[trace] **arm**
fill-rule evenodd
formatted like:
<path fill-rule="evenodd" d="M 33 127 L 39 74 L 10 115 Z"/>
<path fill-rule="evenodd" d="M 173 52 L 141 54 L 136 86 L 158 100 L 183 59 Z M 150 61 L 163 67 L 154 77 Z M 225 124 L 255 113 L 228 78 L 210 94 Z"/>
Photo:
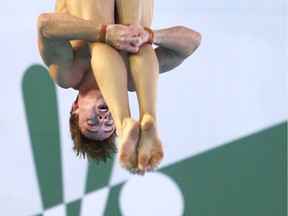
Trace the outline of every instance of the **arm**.
<path fill-rule="evenodd" d="M 51 77 L 60 87 L 67 88 L 71 87 L 75 88 L 80 82 L 84 74 L 88 67 L 90 61 L 89 52 L 86 43 L 83 41 L 75 41 L 82 37 L 87 39 L 88 35 L 78 33 L 75 28 L 70 23 L 74 22 L 67 18 L 74 18 L 60 13 L 58 14 L 43 14 L 38 17 L 38 46 L 40 54 L 44 62 L 47 66 Z M 89 26 L 83 24 L 85 23 L 77 23 L 76 27 L 80 25 L 85 29 L 89 29 Z M 73 43 L 69 40 L 74 40 Z M 77 33 L 73 33 L 73 31 Z"/>
<path fill-rule="evenodd" d="M 164 73 L 170 71 L 178 66 L 198 48 L 201 42 L 201 34 L 191 29 L 182 26 L 172 27 L 172 28 L 157 30 L 153 30 L 154 36 L 153 44 L 159 46 L 155 50 L 156 55 L 159 63 L 159 74 Z M 138 26 L 139 32 L 140 32 L 141 44 L 147 43 L 149 37 L 149 33 L 142 28 L 144 27 Z M 135 91 L 133 83 L 130 79 L 129 81 L 128 90 L 131 91 Z"/>
<path fill-rule="evenodd" d="M 43 36 L 50 39 L 65 40 L 84 40 L 90 42 L 99 42 L 100 38 L 101 24 L 89 20 L 85 20 L 67 13 L 48 13 L 40 15 L 40 18 L 44 24 L 42 26 Z M 105 39 L 105 43 L 106 43 L 120 50 L 134 53 L 139 50 L 135 47 L 139 42 L 138 31 L 134 26 L 130 25 L 130 26 L 115 24 L 111 24 L 107 26 L 107 30 Z"/>
<path fill-rule="evenodd" d="M 100 38 L 101 25 L 96 23 L 73 16 L 66 13 L 53 13 L 41 14 L 38 19 L 38 45 L 41 56 L 45 64 L 48 66 L 50 74 L 54 81 L 60 86 L 64 88 L 74 87 L 78 85 L 82 78 L 85 70 L 87 70 L 88 60 L 90 63 L 90 58 L 87 45 L 84 41 L 93 42 L 98 42 Z M 138 37 L 132 37 L 138 32 L 133 26 L 111 25 L 107 26 L 106 42 L 120 49 L 132 52 L 137 52 L 139 48 L 134 45 L 138 43 L 139 39 Z M 71 39 L 74 41 L 70 43 Z"/>
<path fill-rule="evenodd" d="M 198 48 L 201 42 L 201 34 L 191 29 L 180 26 L 169 28 L 168 29 L 154 30 L 154 44 L 159 46 L 155 50 L 159 63 L 159 68 L 160 74 L 171 70 L 178 66 Z"/>

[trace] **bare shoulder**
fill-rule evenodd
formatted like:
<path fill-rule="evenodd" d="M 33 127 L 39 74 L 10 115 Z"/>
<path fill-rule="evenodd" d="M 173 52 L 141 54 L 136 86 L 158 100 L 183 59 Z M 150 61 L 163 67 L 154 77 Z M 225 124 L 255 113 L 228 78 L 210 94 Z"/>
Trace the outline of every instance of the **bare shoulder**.
<path fill-rule="evenodd" d="M 58 85 L 63 88 L 72 88 L 77 89 L 77 87 L 81 82 L 85 74 L 91 70 L 91 62 L 90 64 L 91 59 L 88 47 L 88 44 L 84 41 L 76 41 L 76 40 L 71 42 L 71 46 L 73 50 L 73 58 L 68 61 L 55 61 L 55 63 L 50 65 L 49 67 L 49 71 L 52 78 L 57 84 Z"/>

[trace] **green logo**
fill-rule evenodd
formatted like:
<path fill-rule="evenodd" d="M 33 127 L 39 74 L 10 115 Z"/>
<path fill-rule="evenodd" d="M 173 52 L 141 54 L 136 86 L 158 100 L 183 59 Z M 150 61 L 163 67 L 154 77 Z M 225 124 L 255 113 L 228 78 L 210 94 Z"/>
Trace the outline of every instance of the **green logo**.
<path fill-rule="evenodd" d="M 110 186 L 109 181 L 111 177 L 114 158 L 105 164 L 97 165 L 92 163 L 88 165 L 88 174 L 86 180 L 85 196 L 78 199 L 70 203 L 65 203 L 63 196 L 63 172 L 61 168 L 61 147 L 60 138 L 59 119 L 57 107 L 57 98 L 55 85 L 49 76 L 47 69 L 40 65 L 33 65 L 27 70 L 23 79 L 23 94 L 31 142 L 38 179 L 41 195 L 43 208 L 43 212 L 64 204 L 66 209 L 66 215 L 79 215 L 83 209 L 85 197 L 95 192 L 108 188 L 108 198 L 104 212 L 105 215 L 123 215 L 123 209 L 121 213 L 119 198 L 122 187 L 126 185 L 125 189 L 122 196 L 122 200 L 129 199 L 126 194 L 129 194 L 129 190 L 133 189 L 134 186 L 125 182 L 117 185 Z M 171 187 L 173 187 L 176 195 L 178 187 L 172 185 L 170 180 L 162 176 L 154 175 L 154 183 L 157 183 L 157 178 L 169 184 L 172 191 Z M 180 196 L 180 207 L 177 215 L 181 215 L 183 211 L 183 204 L 181 207 L 182 195 L 178 189 L 178 201 Z M 145 183 L 138 180 L 138 184 L 142 184 L 145 188 Z M 163 196 L 170 194 L 167 190 Z M 125 208 L 129 211 L 129 206 Z M 174 211 L 177 209 L 174 205 Z M 141 191 L 138 187 L 138 192 Z M 173 200 L 177 199 L 175 196 Z M 121 205 L 126 206 L 125 203 Z"/>
<path fill-rule="evenodd" d="M 287 178 L 286 162 L 287 122 L 283 123 L 260 132 L 199 155 L 183 160 L 161 169 L 157 173 L 137 178 L 115 185 L 109 185 L 112 171 L 113 159 L 106 164 L 98 165 L 93 164 L 89 165 L 86 180 L 85 196 L 66 204 L 63 195 L 63 177 L 59 121 L 57 106 L 57 98 L 55 85 L 49 76 L 47 69 L 40 65 L 32 65 L 25 73 L 23 80 L 23 95 L 31 144 L 42 202 L 43 211 L 34 213 L 42 216 L 51 209 L 61 206 L 65 209 L 64 214 L 71 216 L 77 216 L 89 211 L 89 204 L 88 200 L 96 194 L 107 194 L 104 203 L 104 208 L 101 214 L 111 216 L 126 215 L 163 215 L 172 216 L 176 215 L 197 216 L 279 216 L 286 215 L 287 188 L 286 184 Z M 95 209 L 99 203 L 99 199 L 90 203 Z M 176 143 L 174 149 L 181 148 L 181 143 Z M 198 143 L 190 143 L 192 148 Z M 90 211 L 89 215 L 97 215 Z M 150 214 L 144 213 L 148 209 Z M 165 208 L 169 213 L 165 212 Z"/>

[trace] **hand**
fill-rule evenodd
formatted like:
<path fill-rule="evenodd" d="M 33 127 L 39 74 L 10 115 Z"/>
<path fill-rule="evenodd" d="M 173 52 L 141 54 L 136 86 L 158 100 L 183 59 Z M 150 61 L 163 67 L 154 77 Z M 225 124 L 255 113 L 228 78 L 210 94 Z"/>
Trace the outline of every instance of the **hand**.
<path fill-rule="evenodd" d="M 139 36 L 137 27 L 133 25 L 128 26 L 115 24 L 116 25 L 109 25 L 107 26 L 106 39 L 106 43 L 111 45 L 117 49 L 119 50 L 126 51 L 132 53 L 137 53 L 139 49 L 140 45 L 142 45 L 142 37 L 145 37 L 140 35 Z"/>
<path fill-rule="evenodd" d="M 132 24 L 131 26 L 137 29 L 139 40 L 137 44 L 134 44 L 139 47 L 148 42 L 149 40 L 149 33 L 148 31 L 144 29 L 144 27 L 138 24 Z"/>

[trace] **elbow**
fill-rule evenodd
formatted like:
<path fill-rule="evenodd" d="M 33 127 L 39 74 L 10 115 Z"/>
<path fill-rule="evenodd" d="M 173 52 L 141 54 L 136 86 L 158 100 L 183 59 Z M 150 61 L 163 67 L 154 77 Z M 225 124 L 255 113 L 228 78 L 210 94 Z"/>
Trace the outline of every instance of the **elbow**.
<path fill-rule="evenodd" d="M 189 49 L 188 56 L 192 55 L 198 48 L 200 45 L 202 40 L 202 36 L 199 32 L 195 31 L 192 30 L 191 34 L 190 35 L 190 40 L 189 45 L 190 43 Z"/>
<path fill-rule="evenodd" d="M 56 80 L 54 80 L 56 84 L 60 87 L 64 89 L 75 88 L 76 85 L 73 85 L 73 84 L 66 81 L 60 80 L 62 81 Z"/>
<path fill-rule="evenodd" d="M 40 31 L 43 36 L 48 37 L 47 30 L 49 27 L 51 23 L 50 14 L 46 13 L 43 13 L 38 16 L 38 17 L 37 23 L 38 31 Z"/>
<path fill-rule="evenodd" d="M 62 80 L 63 81 L 58 81 L 58 79 L 55 83 L 60 87 L 64 89 L 68 89 L 73 87 L 71 84 Z"/>
<path fill-rule="evenodd" d="M 38 29 L 42 30 L 46 28 L 44 27 L 47 26 L 48 17 L 46 13 L 43 13 L 39 15 L 38 18 L 37 23 Z"/>
<path fill-rule="evenodd" d="M 202 36 L 199 32 L 195 32 L 194 41 L 195 50 L 200 46 L 202 38 Z"/>

